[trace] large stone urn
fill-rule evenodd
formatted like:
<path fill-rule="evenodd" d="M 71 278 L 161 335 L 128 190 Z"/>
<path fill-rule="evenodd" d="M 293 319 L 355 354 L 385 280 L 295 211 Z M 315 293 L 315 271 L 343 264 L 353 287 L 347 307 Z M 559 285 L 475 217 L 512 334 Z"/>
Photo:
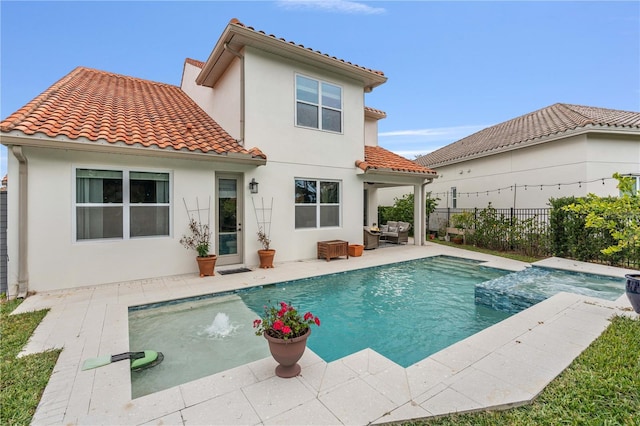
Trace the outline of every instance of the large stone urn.
<path fill-rule="evenodd" d="M 276 367 L 275 372 L 278 377 L 287 378 L 294 377 L 300 374 L 301 368 L 298 362 L 302 356 L 306 348 L 306 343 L 307 339 L 311 333 L 310 327 L 304 335 L 298 337 L 287 339 L 275 338 L 270 336 L 266 333 L 263 334 L 268 343 L 272 357 L 280 364 Z"/>
<path fill-rule="evenodd" d="M 635 312 L 640 314 L 640 274 L 625 274 L 626 282 L 626 294 Z"/>

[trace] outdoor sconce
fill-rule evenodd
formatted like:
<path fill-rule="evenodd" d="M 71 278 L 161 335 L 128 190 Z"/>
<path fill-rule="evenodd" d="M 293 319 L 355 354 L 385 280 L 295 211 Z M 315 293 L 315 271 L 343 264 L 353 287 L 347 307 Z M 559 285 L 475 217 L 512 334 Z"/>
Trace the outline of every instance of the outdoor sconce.
<path fill-rule="evenodd" d="M 258 192 L 258 187 L 259 183 L 257 182 L 256 181 L 253 177 L 249 183 L 250 194 L 257 194 Z"/>

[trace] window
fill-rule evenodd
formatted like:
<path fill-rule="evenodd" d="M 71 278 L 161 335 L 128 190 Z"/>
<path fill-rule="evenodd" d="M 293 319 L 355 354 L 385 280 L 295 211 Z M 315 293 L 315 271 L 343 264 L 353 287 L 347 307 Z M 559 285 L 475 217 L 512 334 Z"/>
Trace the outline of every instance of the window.
<path fill-rule="evenodd" d="M 457 208 L 457 188 L 455 187 L 451 187 L 452 201 L 452 208 Z"/>
<path fill-rule="evenodd" d="M 110 239 L 117 238 L 122 239 L 149 236 L 169 236 L 169 213 L 170 209 L 169 190 L 169 173 L 110 170 L 76 169 L 76 240 Z"/>
<path fill-rule="evenodd" d="M 336 227 L 340 225 L 340 183 L 336 181 L 327 181 L 295 179 L 295 229 L 330 227 Z"/>
<path fill-rule="evenodd" d="M 307 127 L 336 132 L 342 132 L 342 91 L 341 87 L 325 82 L 298 75 L 296 77 L 296 124 L 299 126 Z"/>

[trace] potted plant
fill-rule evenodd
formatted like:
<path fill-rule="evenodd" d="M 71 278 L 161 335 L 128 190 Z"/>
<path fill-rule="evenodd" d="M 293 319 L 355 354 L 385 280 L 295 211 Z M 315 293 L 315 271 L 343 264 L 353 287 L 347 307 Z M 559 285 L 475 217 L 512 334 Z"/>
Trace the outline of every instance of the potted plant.
<path fill-rule="evenodd" d="M 211 234 L 209 224 L 203 224 L 191 217 L 189 224 L 189 233 L 184 235 L 180 240 L 180 242 L 185 248 L 194 250 L 198 253 L 196 259 L 198 264 L 201 277 L 214 275 L 214 270 L 217 257 L 215 254 L 209 254 Z"/>
<path fill-rule="evenodd" d="M 292 305 L 285 302 L 280 302 L 279 307 L 273 306 L 265 306 L 263 318 L 254 320 L 253 325 L 256 330 L 255 334 L 264 336 L 268 342 L 270 351 L 273 357 L 279 364 L 274 371 L 278 377 L 288 378 L 297 376 L 302 369 L 297 363 L 305 351 L 307 339 L 312 331 L 310 327 L 313 323 L 320 327 L 320 319 L 309 312 L 302 315 Z"/>
<path fill-rule="evenodd" d="M 271 241 L 268 235 L 264 231 L 261 227 L 257 233 L 258 239 L 262 246 L 262 249 L 258 250 L 258 254 L 260 258 L 260 268 L 273 268 L 273 261 L 275 254 L 275 249 L 271 249 L 270 246 Z"/>

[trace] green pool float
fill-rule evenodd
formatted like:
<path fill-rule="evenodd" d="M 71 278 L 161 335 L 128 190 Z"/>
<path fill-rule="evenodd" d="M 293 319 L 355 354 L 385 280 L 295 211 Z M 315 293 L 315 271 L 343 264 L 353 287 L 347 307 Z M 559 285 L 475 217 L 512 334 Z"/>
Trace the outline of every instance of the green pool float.
<path fill-rule="evenodd" d="M 127 359 L 131 360 L 131 365 L 130 367 L 132 371 L 137 371 L 152 367 L 162 362 L 164 358 L 163 353 L 151 350 L 144 350 L 146 351 L 129 352 L 113 355 L 109 355 L 85 360 L 82 370 L 86 370 L 95 368 L 110 364 L 111 363 Z"/>

